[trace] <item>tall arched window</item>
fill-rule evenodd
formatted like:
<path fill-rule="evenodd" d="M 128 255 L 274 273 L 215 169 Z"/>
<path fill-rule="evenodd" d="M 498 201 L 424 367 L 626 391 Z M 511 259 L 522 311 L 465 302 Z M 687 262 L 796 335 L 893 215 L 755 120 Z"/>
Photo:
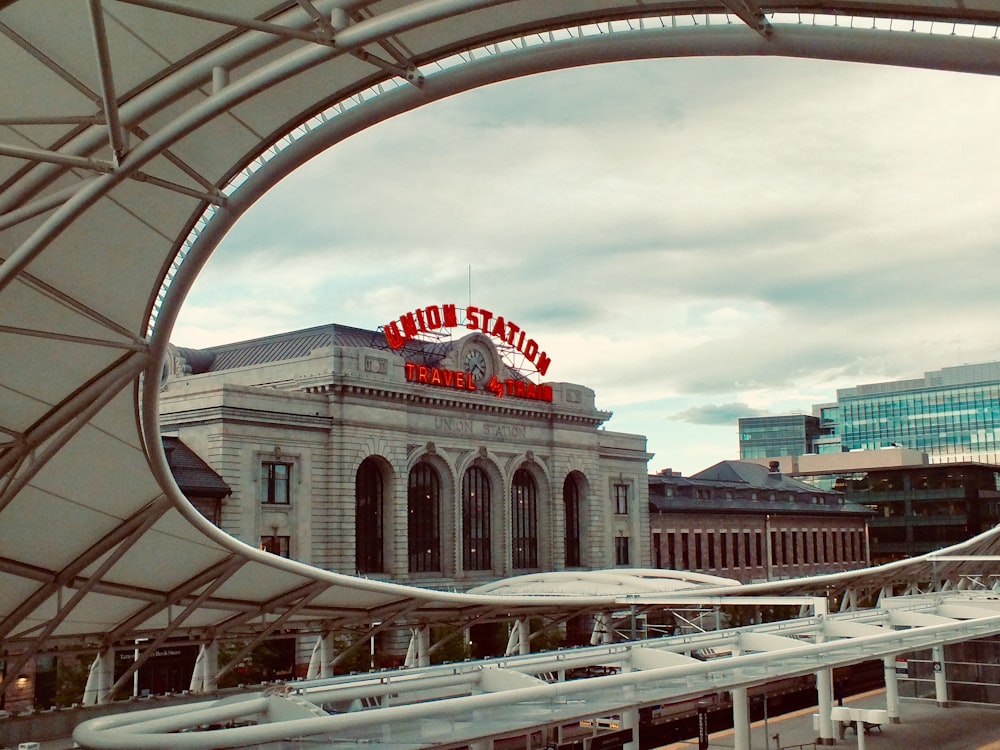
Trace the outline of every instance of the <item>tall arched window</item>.
<path fill-rule="evenodd" d="M 491 566 L 491 495 L 489 479 L 485 471 L 479 467 L 473 466 L 466 471 L 462 483 L 463 566 L 465 570 L 489 570 Z"/>
<path fill-rule="evenodd" d="M 429 572 L 440 571 L 440 479 L 435 469 L 428 463 L 420 462 L 410 472 L 408 486 L 408 552 L 410 572 Z"/>
<path fill-rule="evenodd" d="M 514 569 L 536 568 L 538 564 L 537 486 L 532 476 L 526 469 L 518 469 L 513 476 L 511 499 L 512 536 L 512 565 Z"/>
<path fill-rule="evenodd" d="M 572 474 L 565 478 L 563 489 L 563 497 L 565 521 L 565 564 L 568 568 L 581 566 L 581 545 L 580 490 L 579 483 Z"/>
<path fill-rule="evenodd" d="M 362 462 L 357 472 L 355 489 L 356 493 L 355 541 L 356 567 L 358 574 L 383 572 L 383 505 L 384 497 L 383 478 L 376 461 L 370 457 Z"/>

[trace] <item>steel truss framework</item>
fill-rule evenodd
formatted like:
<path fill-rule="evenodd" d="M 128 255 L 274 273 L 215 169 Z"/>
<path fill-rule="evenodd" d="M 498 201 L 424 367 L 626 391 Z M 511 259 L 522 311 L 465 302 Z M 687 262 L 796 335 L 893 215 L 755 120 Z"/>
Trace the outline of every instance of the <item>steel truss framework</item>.
<path fill-rule="evenodd" d="M 24 0 L 0 3 L 0 49 L 5 91 L 0 128 L 0 640 L 11 675 L 31 656 L 50 649 L 101 650 L 139 638 L 262 638 L 280 628 L 321 631 L 348 626 L 383 628 L 387 622 L 459 624 L 533 614 L 559 619 L 614 607 L 610 596 L 529 597 L 461 596 L 356 579 L 275 558 L 230 538 L 206 522 L 181 495 L 168 470 L 158 436 L 157 395 L 161 362 L 175 317 L 196 275 L 229 227 L 272 185 L 319 152 L 387 118 L 478 86 L 549 70 L 621 60 L 701 55 L 793 56 L 945 69 L 995 75 L 1000 73 L 1000 11 L 989 0 L 771 0 L 656 0 L 640 3 L 609 0 L 374 0 L 244 0 L 237 4 L 155 0 Z M 852 603 L 883 589 L 991 587 L 997 573 L 998 535 L 991 532 L 953 550 L 949 557 L 927 558 L 853 574 L 774 584 L 765 593 L 819 591 Z"/>
<path fill-rule="evenodd" d="M 552 744 L 559 727 L 582 720 L 615 715 L 623 727 L 639 708 L 690 701 L 793 677 L 827 673 L 830 669 L 881 659 L 889 684 L 894 686 L 895 656 L 901 654 L 1000 633 L 1000 596 L 979 594 L 887 597 L 878 608 L 827 616 L 824 598 L 819 598 L 811 615 L 777 623 L 490 660 L 292 683 L 263 693 L 96 719 L 83 723 L 73 735 L 86 748 L 130 747 L 139 750 L 182 748 L 190 750 L 251 745 L 264 748 L 285 738 L 304 738 L 345 748 L 390 745 L 395 748 L 490 746 L 493 739 L 539 732 Z M 704 601 L 696 595 L 684 597 L 628 597 L 621 605 L 642 600 L 668 606 Z M 615 674 L 584 679 L 567 678 L 572 672 L 597 667 Z M 789 604 L 773 597 L 737 597 L 739 604 Z M 885 717 L 899 716 L 899 707 L 889 698 Z M 825 711 L 820 705 L 820 715 L 831 716 L 832 696 L 827 691 Z M 832 720 L 818 730 L 833 741 Z M 715 658 L 697 657 L 710 652 Z"/>

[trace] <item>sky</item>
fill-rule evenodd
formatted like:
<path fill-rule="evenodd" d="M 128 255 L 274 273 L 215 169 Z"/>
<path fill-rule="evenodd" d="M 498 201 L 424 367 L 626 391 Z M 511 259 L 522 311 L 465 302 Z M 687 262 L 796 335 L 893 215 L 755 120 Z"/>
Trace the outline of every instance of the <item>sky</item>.
<path fill-rule="evenodd" d="M 605 429 L 647 435 L 651 473 L 667 468 L 689 475 L 738 455 L 737 417 L 810 412 L 813 404 L 835 401 L 837 387 L 912 377 L 947 366 L 1000 359 L 1000 328 L 995 324 L 1000 214 L 1000 79 L 983 76 L 806 60 L 707 58 L 618 63 L 539 75 L 463 94 L 387 121 L 320 155 L 279 184 L 244 216 L 221 243 L 189 295 L 170 339 L 179 346 L 204 347 L 333 322 L 373 329 L 417 308 L 446 302 L 488 308 L 521 325 L 552 358 L 546 380 L 580 383 L 595 390 L 598 407 L 613 413 Z"/>

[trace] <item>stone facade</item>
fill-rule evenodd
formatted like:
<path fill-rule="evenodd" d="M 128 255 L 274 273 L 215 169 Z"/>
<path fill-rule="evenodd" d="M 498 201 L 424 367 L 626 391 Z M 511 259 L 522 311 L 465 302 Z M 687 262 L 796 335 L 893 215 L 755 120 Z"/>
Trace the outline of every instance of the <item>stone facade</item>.
<path fill-rule="evenodd" d="M 650 565 L 646 438 L 599 429 L 612 415 L 596 408 L 593 390 L 571 383 L 534 384 L 513 367 L 503 345 L 478 331 L 444 343 L 410 341 L 401 354 L 389 349 L 380 333 L 332 325 L 205 350 L 174 350 L 161 391 L 161 430 L 179 438 L 206 461 L 233 490 L 221 507 L 221 528 L 242 540 L 329 570 L 430 587 L 463 590 L 490 580 L 534 570 L 589 569 Z M 437 497 L 427 517 L 418 496 L 427 481 Z M 465 370 L 469 362 L 486 371 L 478 382 Z M 417 534 L 429 549 L 414 549 Z M 478 478 L 479 506 L 471 477 Z M 475 534 L 463 527 L 479 524 Z"/>

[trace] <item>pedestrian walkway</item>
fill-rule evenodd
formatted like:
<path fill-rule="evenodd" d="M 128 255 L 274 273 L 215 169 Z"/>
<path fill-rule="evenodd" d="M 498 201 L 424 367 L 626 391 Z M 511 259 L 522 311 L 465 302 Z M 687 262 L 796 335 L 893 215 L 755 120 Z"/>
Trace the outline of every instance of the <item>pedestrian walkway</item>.
<path fill-rule="evenodd" d="M 900 705 L 901 723 L 885 725 L 863 737 L 865 750 L 1000 750 L 1000 708 L 958 706 L 939 708 L 934 701 L 902 699 Z M 815 707 L 754 723 L 751 728 L 751 750 L 812 750 L 818 733 L 813 724 Z M 844 705 L 856 708 L 885 709 L 884 689 L 846 699 Z M 735 747 L 732 729 L 710 735 L 708 744 L 712 750 L 722 750 Z M 852 730 L 847 732 L 844 739 L 836 739 L 834 747 L 849 749 L 858 746 L 858 739 Z M 664 746 L 658 750 L 691 750 L 698 747 L 697 739 Z"/>

